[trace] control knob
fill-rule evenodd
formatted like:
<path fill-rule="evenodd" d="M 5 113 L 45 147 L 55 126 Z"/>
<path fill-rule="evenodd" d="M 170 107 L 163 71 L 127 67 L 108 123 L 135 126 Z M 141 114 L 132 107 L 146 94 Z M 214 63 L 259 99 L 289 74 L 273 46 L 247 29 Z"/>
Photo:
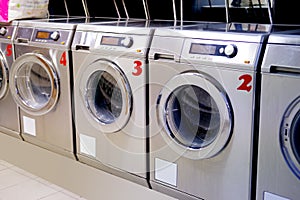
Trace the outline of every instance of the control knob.
<path fill-rule="evenodd" d="M 224 53 L 227 57 L 232 58 L 235 56 L 236 56 L 237 52 L 237 47 L 235 45 L 231 44 L 230 44 L 226 46 L 224 50 Z"/>
<path fill-rule="evenodd" d="M 7 31 L 6 27 L 1 27 L 0 31 L 0 35 L 3 36 L 7 33 Z"/>
<path fill-rule="evenodd" d="M 54 31 L 50 36 L 51 39 L 55 41 L 57 41 L 59 39 L 60 35 L 58 31 Z"/>
<path fill-rule="evenodd" d="M 124 47 L 129 48 L 133 45 L 133 38 L 131 37 L 125 37 L 122 41 L 121 39 L 121 43 Z"/>

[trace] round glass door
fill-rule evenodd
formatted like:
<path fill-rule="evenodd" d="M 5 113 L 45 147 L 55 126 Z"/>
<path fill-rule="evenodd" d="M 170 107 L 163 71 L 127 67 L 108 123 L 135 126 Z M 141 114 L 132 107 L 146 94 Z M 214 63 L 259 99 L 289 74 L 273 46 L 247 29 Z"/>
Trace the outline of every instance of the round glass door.
<path fill-rule="evenodd" d="M 192 149 L 198 149 L 203 148 L 211 144 L 218 135 L 221 126 L 220 115 L 218 107 L 216 103 L 212 97 L 203 89 L 194 85 L 184 85 L 175 89 L 167 101 L 166 108 L 168 112 L 166 116 L 166 120 L 168 127 L 171 131 L 172 136 L 176 141 L 182 145 Z"/>
<path fill-rule="evenodd" d="M 290 107 L 289 107 L 284 116 L 282 125 L 281 130 L 280 138 L 283 155 L 284 155 L 285 159 L 295 175 L 300 179 L 300 97 L 294 101 Z"/>
<path fill-rule="evenodd" d="M 9 70 L 8 72 L 8 67 L 4 58 L 4 57 L 0 51 L 0 99 L 1 99 L 6 95 L 8 88 L 8 76 Z"/>
<path fill-rule="evenodd" d="M 185 73 L 177 76 L 170 80 L 165 86 L 161 93 L 158 109 L 159 118 L 163 125 L 167 133 L 165 139 L 174 141 L 170 143 L 178 153 L 184 153 L 183 155 L 192 159 L 200 159 L 212 157 L 219 153 L 227 144 L 231 134 L 231 129 L 233 118 L 229 100 L 225 92 L 219 84 L 209 77 L 202 74 L 194 73 Z"/>
<path fill-rule="evenodd" d="M 10 77 L 11 82 L 10 87 L 11 91 L 16 102 L 23 110 L 31 114 L 36 115 L 42 115 L 48 113 L 55 105 L 58 99 L 59 95 L 58 88 L 59 90 L 59 81 L 57 73 L 55 69 L 52 65 L 46 58 L 39 54 L 28 53 L 21 56 L 16 59 L 12 66 Z"/>
<path fill-rule="evenodd" d="M 98 60 L 89 66 L 86 70 L 82 75 L 81 85 L 84 103 L 89 114 L 93 119 L 96 124 L 95 125 L 105 132 L 115 132 L 123 128 L 127 123 L 130 117 L 132 108 L 132 95 L 130 86 L 128 81 L 125 75 L 122 71 L 117 65 L 112 62 L 107 61 L 103 60 Z"/>

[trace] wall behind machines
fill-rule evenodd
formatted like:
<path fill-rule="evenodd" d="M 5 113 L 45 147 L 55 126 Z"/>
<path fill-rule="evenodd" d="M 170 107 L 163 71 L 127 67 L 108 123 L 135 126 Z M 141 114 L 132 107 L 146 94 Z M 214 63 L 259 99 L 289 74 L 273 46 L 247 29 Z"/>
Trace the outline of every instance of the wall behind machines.
<path fill-rule="evenodd" d="M 105 0 L 100 3 L 96 0 L 85 0 L 86 2 L 90 17 L 111 17 L 116 18 L 120 17 L 123 18 L 127 18 L 126 11 L 130 18 L 139 18 L 144 19 L 146 18 L 144 9 L 143 0 Z M 78 16 L 85 16 L 85 12 L 82 4 L 82 0 L 49 0 L 49 15 Z M 163 13 L 166 14 L 166 5 L 162 10 Z M 68 9 L 64 8 L 66 3 L 67 8 Z M 104 2 L 105 6 L 102 6 Z"/>
<path fill-rule="evenodd" d="M 201 21 L 226 22 L 226 17 L 225 0 L 208 0 L 204 1 L 200 0 L 145 0 L 148 5 L 149 11 L 149 19 L 156 19 L 173 20 L 174 18 L 173 1 L 175 2 L 176 18 L 178 21 L 181 17 L 181 13 L 183 14 L 183 20 L 190 21 Z M 138 18 L 145 19 L 146 15 L 144 9 L 143 0 L 107 0 L 99 2 L 95 0 L 86 0 L 89 13 L 91 17 L 107 17 Z M 229 22 L 262 23 L 270 23 L 267 5 L 267 0 L 240 0 L 241 4 L 238 6 L 233 6 L 233 1 L 240 1 L 238 0 L 229 0 Z M 71 16 L 86 16 L 82 4 L 82 0 L 49 0 L 49 11 L 50 15 L 65 15 L 69 14 Z M 280 23 L 284 23 L 288 21 L 300 22 L 300 18 L 295 17 L 290 13 L 295 13 L 297 6 L 292 6 L 295 0 L 274 0 L 276 6 L 273 9 L 275 19 Z M 66 12 L 65 5 L 65 1 L 68 8 L 68 13 Z M 117 4 L 118 10 L 116 9 L 115 4 Z M 181 2 L 183 10 L 181 11 Z M 101 6 L 104 2 L 105 6 Z M 127 17 L 126 10 L 129 15 Z"/>
<path fill-rule="evenodd" d="M 117 18 L 119 17 L 126 18 L 126 13 L 123 5 L 122 0 L 115 0 L 115 4 L 113 0 L 106 0 L 99 3 L 97 0 L 84 0 L 86 1 L 89 14 L 90 17 L 112 17 Z M 77 16 L 87 16 L 83 7 L 82 0 L 49 0 L 49 13 L 50 15 Z M 135 10 L 136 6 L 130 6 L 134 9 L 131 13 L 135 15 L 137 17 L 141 18 L 142 14 L 141 13 L 142 11 L 144 15 L 144 10 L 136 9 Z M 135 5 L 141 4 L 142 0 L 130 0 L 130 4 Z M 100 4 L 105 2 L 105 6 L 101 6 L 104 4 Z M 118 8 L 118 10 L 117 11 L 116 4 Z M 66 4 L 67 8 L 65 6 Z"/>
<path fill-rule="evenodd" d="M 228 0 L 229 6 L 229 22 L 254 23 L 270 23 L 268 12 L 267 4 L 267 0 Z M 192 0 L 188 0 L 195 2 L 191 5 L 187 5 L 186 8 L 187 12 L 186 17 L 196 20 L 213 21 L 217 21 L 226 22 L 226 18 L 224 18 L 225 14 L 226 16 L 225 1 L 221 0 L 214 1 L 212 0 L 204 1 Z M 192 8 L 198 8 L 195 10 L 189 10 Z M 235 2 L 241 2 L 237 5 Z M 191 16 L 188 14 L 191 13 Z"/>
<path fill-rule="evenodd" d="M 115 6 L 114 2 L 111 0 L 100 1 L 94 0 L 86 0 L 89 13 L 91 17 L 118 17 L 118 13 Z M 104 3 L 105 1 L 105 6 L 100 6 Z M 120 5 L 119 8 L 121 8 Z M 72 1 L 74 0 L 69 0 Z M 82 0 L 78 0 L 80 1 Z"/>
<path fill-rule="evenodd" d="M 54 15 L 59 15 L 68 16 L 66 15 L 73 16 L 85 16 L 85 13 L 82 5 L 82 1 L 80 0 L 49 0 L 49 14 L 53 16 Z M 66 5 L 67 7 L 67 8 L 65 7 Z"/>
<path fill-rule="evenodd" d="M 235 22 L 256 23 L 260 23 L 269 24 L 270 22 L 268 10 L 268 6 L 267 1 L 269 0 L 241 0 L 241 4 L 240 7 L 234 6 L 232 6 L 232 1 L 230 1 L 230 10 L 229 8 L 230 21 Z"/>
<path fill-rule="evenodd" d="M 124 2 L 126 6 L 129 17 L 130 18 L 138 18 L 145 19 L 146 17 L 145 11 L 144 9 L 144 5 L 142 0 L 124 0 Z M 118 6 L 121 2 L 123 0 L 118 0 L 120 3 L 118 3 Z"/>
<path fill-rule="evenodd" d="M 49 0 L 49 14 L 52 15 L 60 15 L 65 16 L 67 15 L 67 11 L 65 7 L 65 4 L 63 0 Z"/>
<path fill-rule="evenodd" d="M 150 16 L 151 19 L 163 19 L 170 20 L 174 19 L 173 7 L 172 0 L 148 0 L 148 4 L 149 8 Z M 180 11 L 180 0 L 174 0 L 175 4 L 175 8 L 177 13 L 176 18 L 179 19 L 180 19 L 180 15 L 179 17 Z"/>
<path fill-rule="evenodd" d="M 208 0 L 204 1 L 194 0 L 184 0 L 183 3 L 183 16 L 184 20 L 201 21 L 213 21 L 224 22 L 226 21 L 225 2 L 224 0 Z"/>
<path fill-rule="evenodd" d="M 234 0 L 229 0 L 229 21 L 232 22 L 259 23 L 269 24 L 270 22 L 268 10 L 268 1 L 272 4 L 273 24 L 300 24 L 300 18 L 297 14 L 299 11 L 300 1 L 296 0 L 240 0 L 241 3 L 240 6 L 233 6 L 232 4 Z M 224 22 L 226 21 L 225 14 L 226 16 L 225 5 L 225 0 L 208 0 L 204 1 L 196 0 L 183 0 L 183 12 L 184 20 L 211 21 Z"/>
<path fill-rule="evenodd" d="M 300 19 L 299 15 L 300 9 L 299 10 L 300 2 L 299 0 L 274 0 L 273 14 L 274 23 L 279 24 L 300 24 Z"/>

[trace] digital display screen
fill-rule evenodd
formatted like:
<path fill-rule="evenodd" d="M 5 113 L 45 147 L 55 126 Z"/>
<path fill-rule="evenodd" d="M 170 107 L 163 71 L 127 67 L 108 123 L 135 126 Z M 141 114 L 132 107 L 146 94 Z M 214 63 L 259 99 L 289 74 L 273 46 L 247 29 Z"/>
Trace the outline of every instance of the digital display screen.
<path fill-rule="evenodd" d="M 107 36 L 103 36 L 101 40 L 101 44 L 104 45 L 112 45 L 116 46 L 120 44 L 120 40 L 123 38 L 115 37 Z"/>
<path fill-rule="evenodd" d="M 51 32 L 50 34 L 50 32 L 40 31 L 38 31 L 36 35 L 36 38 L 39 39 L 49 39 L 50 37 Z"/>
<path fill-rule="evenodd" d="M 201 44 L 197 43 L 193 43 L 191 44 L 190 53 L 198 54 L 213 55 L 215 55 L 216 54 L 217 46 L 215 45 Z"/>

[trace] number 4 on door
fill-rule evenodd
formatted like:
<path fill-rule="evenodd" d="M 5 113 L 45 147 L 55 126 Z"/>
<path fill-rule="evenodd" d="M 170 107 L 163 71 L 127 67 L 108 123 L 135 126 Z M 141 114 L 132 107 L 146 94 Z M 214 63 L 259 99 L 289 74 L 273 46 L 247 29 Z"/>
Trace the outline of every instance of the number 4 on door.
<path fill-rule="evenodd" d="M 67 56 L 66 52 L 63 52 L 60 59 L 60 64 L 64 66 L 67 66 Z"/>

